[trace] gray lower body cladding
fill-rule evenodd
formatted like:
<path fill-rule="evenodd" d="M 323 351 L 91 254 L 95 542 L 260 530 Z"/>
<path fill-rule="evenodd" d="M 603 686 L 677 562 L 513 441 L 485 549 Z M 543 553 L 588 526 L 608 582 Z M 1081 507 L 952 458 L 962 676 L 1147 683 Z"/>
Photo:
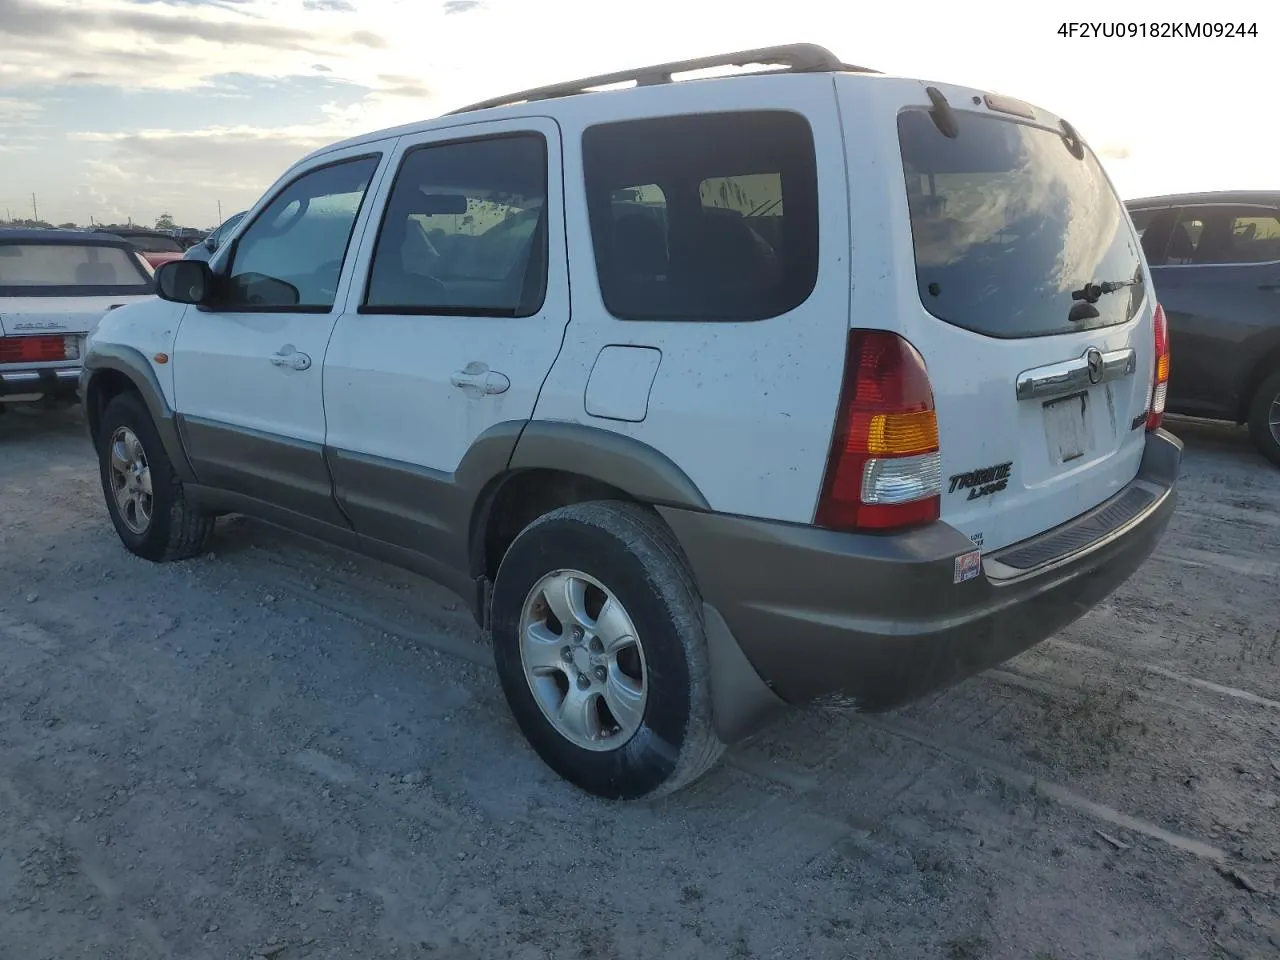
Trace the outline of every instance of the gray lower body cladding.
<path fill-rule="evenodd" d="M 1137 486 L 1151 495 L 1143 511 L 1112 511 L 1118 519 L 1114 529 L 1099 528 L 1097 510 L 1050 532 L 1070 548 L 1026 570 L 999 563 L 1002 555 L 1018 556 L 1019 543 L 984 558 L 983 575 L 955 583 L 956 558 L 973 550 L 968 538 L 940 522 L 900 534 L 864 535 L 660 507 L 686 552 L 706 601 L 717 609 L 751 665 L 781 698 L 796 705 L 834 694 L 853 699 L 863 710 L 888 710 L 948 686 L 1010 658 L 1064 628 L 1115 590 L 1151 554 L 1168 524 L 1176 502 L 1175 486 L 1182 444 L 1162 431 L 1150 434 L 1139 474 L 1115 499 Z M 1074 524 L 1087 524 L 1092 538 L 1082 543 Z"/>
<path fill-rule="evenodd" d="M 201 484 L 242 494 L 257 500 L 280 505 L 296 512 L 330 524 L 348 526 L 335 501 L 333 487 L 322 445 L 241 428 L 233 428 L 199 419 L 178 416 L 178 429 L 195 475 Z"/>

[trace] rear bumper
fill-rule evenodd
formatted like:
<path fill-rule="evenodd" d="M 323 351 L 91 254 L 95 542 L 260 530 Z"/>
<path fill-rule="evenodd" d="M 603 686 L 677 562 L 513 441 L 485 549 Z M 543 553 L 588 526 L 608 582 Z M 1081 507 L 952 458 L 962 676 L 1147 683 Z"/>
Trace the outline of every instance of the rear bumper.
<path fill-rule="evenodd" d="M 7 397 L 38 394 L 63 399 L 74 399 L 77 395 L 81 368 L 77 366 L 46 369 L 11 371 L 0 370 L 0 401 Z"/>
<path fill-rule="evenodd" d="M 754 670 L 782 700 L 798 704 L 833 695 L 852 699 L 859 708 L 874 712 L 902 705 L 1002 662 L 1064 628 L 1116 589 L 1153 551 L 1173 515 L 1182 443 L 1160 430 L 1149 435 L 1139 475 L 1107 503 L 1043 535 L 984 556 L 981 574 L 956 583 L 957 558 L 972 551 L 971 541 L 943 522 L 895 535 L 844 534 L 815 528 L 667 508 L 660 508 L 688 556 L 706 603 L 716 609 Z"/>

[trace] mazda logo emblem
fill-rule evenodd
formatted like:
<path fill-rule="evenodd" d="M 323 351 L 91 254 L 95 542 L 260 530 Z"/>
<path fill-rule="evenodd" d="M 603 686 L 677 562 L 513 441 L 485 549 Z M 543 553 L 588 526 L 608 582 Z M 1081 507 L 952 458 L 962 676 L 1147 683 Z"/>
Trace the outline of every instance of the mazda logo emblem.
<path fill-rule="evenodd" d="M 1103 376 L 1104 364 L 1103 358 L 1101 353 L 1097 348 L 1091 347 L 1086 351 L 1086 359 L 1090 383 L 1095 385 L 1101 382 Z"/>

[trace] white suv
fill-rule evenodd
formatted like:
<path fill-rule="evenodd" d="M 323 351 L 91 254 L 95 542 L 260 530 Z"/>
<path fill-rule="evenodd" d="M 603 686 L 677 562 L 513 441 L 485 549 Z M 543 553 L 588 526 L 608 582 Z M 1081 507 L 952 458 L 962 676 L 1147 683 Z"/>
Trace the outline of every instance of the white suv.
<path fill-rule="evenodd" d="M 492 640 L 498 673 L 517 723 L 544 761 L 567 779 L 598 796 L 632 798 L 677 789 L 785 705 L 832 697 L 866 710 L 888 709 L 998 663 L 1068 624 L 1120 584 L 1151 552 L 1172 514 L 1181 443 L 1159 428 L 1169 363 L 1164 322 L 1133 227 L 1097 161 L 1069 124 L 1036 107 L 970 89 L 878 75 L 803 44 L 662 66 L 517 94 L 437 119 L 344 141 L 296 163 L 253 208 L 210 262 L 167 263 L 156 274 L 160 299 L 112 312 L 93 338 L 82 389 L 112 521 L 128 549 L 153 561 L 188 557 L 202 548 L 219 512 L 249 513 L 424 573 L 463 595 Z M 773 71 L 673 82 L 681 71 L 751 63 Z M 592 91 L 630 78 L 633 89 Z"/>

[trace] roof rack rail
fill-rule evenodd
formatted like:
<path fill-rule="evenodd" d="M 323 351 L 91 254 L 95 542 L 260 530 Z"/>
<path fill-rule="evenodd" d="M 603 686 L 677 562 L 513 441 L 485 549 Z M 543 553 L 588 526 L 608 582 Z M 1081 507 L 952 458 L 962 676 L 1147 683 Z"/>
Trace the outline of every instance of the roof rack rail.
<path fill-rule="evenodd" d="M 628 82 L 641 86 L 673 83 L 673 74 L 730 66 L 769 65 L 781 68 L 778 72 L 852 72 L 875 73 L 872 69 L 844 63 L 830 51 L 816 44 L 799 43 L 761 48 L 683 61 L 665 63 L 549 85 L 509 94 L 476 103 L 451 111 L 447 115 L 454 115 L 495 107 L 569 96 L 589 92 L 594 88 Z"/>

